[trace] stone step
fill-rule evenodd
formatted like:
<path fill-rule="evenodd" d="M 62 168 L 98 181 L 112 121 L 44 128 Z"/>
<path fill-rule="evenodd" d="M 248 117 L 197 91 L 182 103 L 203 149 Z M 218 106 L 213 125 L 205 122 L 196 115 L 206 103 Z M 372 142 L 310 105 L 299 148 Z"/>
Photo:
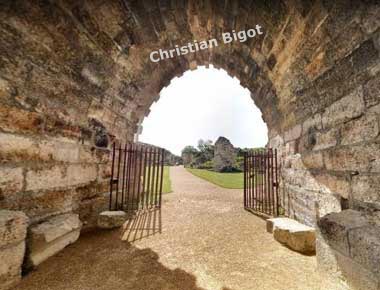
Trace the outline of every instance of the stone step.
<path fill-rule="evenodd" d="M 99 214 L 98 219 L 98 227 L 102 229 L 110 229 L 117 228 L 123 226 L 123 225 L 127 219 L 127 213 L 123 211 L 104 211 Z"/>
<path fill-rule="evenodd" d="M 70 244 L 75 242 L 79 237 L 82 224 L 77 214 L 65 214 L 53 217 L 46 221 L 36 225 L 31 226 L 29 230 L 27 242 L 29 254 L 28 259 L 28 267 L 35 267 L 50 257 L 54 255 Z"/>
<path fill-rule="evenodd" d="M 315 229 L 311 227 L 302 224 L 295 220 L 288 218 L 273 218 L 267 220 L 267 231 L 273 234 L 274 239 L 291 249 L 297 252 L 304 254 L 315 254 L 315 248 L 316 240 Z"/>

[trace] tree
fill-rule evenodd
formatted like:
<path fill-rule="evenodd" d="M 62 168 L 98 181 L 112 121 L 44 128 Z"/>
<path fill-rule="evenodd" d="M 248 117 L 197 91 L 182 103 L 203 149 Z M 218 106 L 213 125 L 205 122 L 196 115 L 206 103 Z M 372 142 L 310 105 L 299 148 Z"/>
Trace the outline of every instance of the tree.
<path fill-rule="evenodd" d="M 198 142 L 198 147 L 199 151 L 203 152 L 207 150 L 211 147 L 213 146 L 213 142 L 210 140 L 206 140 L 200 139 Z"/>
<path fill-rule="evenodd" d="M 214 155 L 214 146 L 212 141 L 210 140 L 206 140 L 201 139 L 198 141 L 198 145 L 199 155 L 198 157 L 201 164 L 202 163 L 213 160 Z"/>
<path fill-rule="evenodd" d="M 194 155 L 198 153 L 198 150 L 193 146 L 189 146 L 191 145 L 187 146 L 182 150 L 182 154 L 194 154 Z"/>
<path fill-rule="evenodd" d="M 194 165 L 194 163 L 199 153 L 199 152 L 195 147 L 191 146 L 186 146 L 182 151 L 181 158 L 182 156 L 183 163 L 185 167 L 191 166 L 192 168 Z"/>

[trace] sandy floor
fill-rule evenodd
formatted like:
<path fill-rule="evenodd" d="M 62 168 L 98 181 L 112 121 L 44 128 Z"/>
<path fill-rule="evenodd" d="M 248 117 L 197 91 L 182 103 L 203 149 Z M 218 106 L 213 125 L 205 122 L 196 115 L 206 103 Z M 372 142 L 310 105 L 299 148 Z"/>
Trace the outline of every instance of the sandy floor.
<path fill-rule="evenodd" d="M 316 259 L 293 252 L 274 241 L 271 235 L 265 232 L 265 221 L 245 211 L 242 206 L 242 191 L 223 189 L 193 176 L 181 167 L 171 168 L 171 176 L 174 192 L 164 196 L 162 211 L 143 212 L 127 225 L 125 230 L 92 233 L 83 235 L 78 241 L 44 263 L 35 271 L 28 275 L 17 289 L 63 289 L 67 290 L 86 289 L 90 290 L 105 289 L 168 289 L 191 290 L 196 289 L 225 290 L 229 289 L 268 290 L 284 289 L 301 290 L 318 289 L 319 282 L 316 272 Z"/>

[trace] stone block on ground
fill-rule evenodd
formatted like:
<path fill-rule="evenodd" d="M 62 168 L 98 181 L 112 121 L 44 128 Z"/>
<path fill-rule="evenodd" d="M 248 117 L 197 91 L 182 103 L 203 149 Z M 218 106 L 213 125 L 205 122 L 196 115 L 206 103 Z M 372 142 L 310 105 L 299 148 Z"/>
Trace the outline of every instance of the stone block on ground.
<path fill-rule="evenodd" d="M 314 254 L 316 241 L 315 232 L 314 228 L 304 225 L 295 220 L 288 218 L 275 218 L 267 220 L 267 232 L 273 233 L 274 239 L 290 248 L 295 251 L 305 254 Z"/>
<path fill-rule="evenodd" d="M 53 217 L 46 221 L 31 227 L 28 234 L 28 248 L 29 252 L 28 261 L 28 266 L 33 267 L 38 265 L 50 257 L 54 255 L 70 244 L 75 242 L 79 237 L 82 224 L 77 214 L 65 214 Z"/>
<path fill-rule="evenodd" d="M 18 283 L 21 278 L 21 268 L 25 253 L 25 240 L 28 223 L 28 217 L 22 212 L 18 211 L 0 210 L 0 290 L 10 289 Z"/>
<path fill-rule="evenodd" d="M 115 228 L 120 227 L 124 224 L 127 219 L 127 214 L 123 211 L 104 211 L 99 214 L 98 219 L 98 227 L 104 229 L 111 229 Z"/>

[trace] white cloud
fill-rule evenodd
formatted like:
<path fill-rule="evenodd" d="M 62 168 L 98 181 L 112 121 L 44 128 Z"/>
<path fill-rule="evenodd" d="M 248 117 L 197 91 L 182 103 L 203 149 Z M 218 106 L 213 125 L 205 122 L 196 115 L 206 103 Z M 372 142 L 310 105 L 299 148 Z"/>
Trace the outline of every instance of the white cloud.
<path fill-rule="evenodd" d="M 158 101 L 152 105 L 150 115 L 143 120 L 143 131 L 139 138 L 140 141 L 163 147 L 178 155 L 187 144 L 196 146 L 199 139 L 210 139 L 214 141 L 220 136 L 224 136 L 230 140 L 235 147 L 258 147 L 265 146 L 267 142 L 267 128 L 261 117 L 261 113 L 250 97 L 250 92 L 242 87 L 236 78 L 231 78 L 225 71 L 211 68 L 200 67 L 196 70 L 187 72 L 182 76 L 171 81 L 170 85 L 162 90 Z"/>

